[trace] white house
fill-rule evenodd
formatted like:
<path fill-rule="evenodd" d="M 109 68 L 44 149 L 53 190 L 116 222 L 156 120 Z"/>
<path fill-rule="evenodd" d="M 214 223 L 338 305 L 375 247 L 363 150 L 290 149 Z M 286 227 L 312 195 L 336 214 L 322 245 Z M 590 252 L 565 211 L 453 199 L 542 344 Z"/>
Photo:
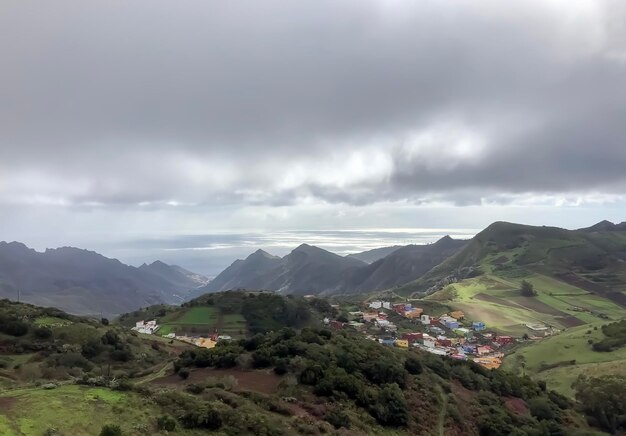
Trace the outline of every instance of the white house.
<path fill-rule="evenodd" d="M 390 321 L 382 319 L 376 319 L 375 322 L 378 327 L 388 327 L 390 323 Z"/>
<path fill-rule="evenodd" d="M 152 320 L 146 322 L 142 320 L 143 321 L 140 321 L 136 322 L 136 326 L 131 329 L 134 330 L 140 333 L 147 334 L 153 334 L 159 327 L 156 322 L 156 320 Z"/>
<path fill-rule="evenodd" d="M 429 315 L 422 314 L 420 317 L 420 322 L 421 320 L 422 325 L 430 325 L 431 320 L 429 316 Z"/>
<path fill-rule="evenodd" d="M 434 348 L 436 344 L 434 339 L 430 339 L 430 338 L 428 339 L 424 339 L 423 341 L 423 345 L 428 348 Z"/>
<path fill-rule="evenodd" d="M 373 301 L 369 303 L 369 308 L 376 309 L 381 309 L 381 308 L 390 310 L 391 308 L 391 303 L 387 301 Z"/>

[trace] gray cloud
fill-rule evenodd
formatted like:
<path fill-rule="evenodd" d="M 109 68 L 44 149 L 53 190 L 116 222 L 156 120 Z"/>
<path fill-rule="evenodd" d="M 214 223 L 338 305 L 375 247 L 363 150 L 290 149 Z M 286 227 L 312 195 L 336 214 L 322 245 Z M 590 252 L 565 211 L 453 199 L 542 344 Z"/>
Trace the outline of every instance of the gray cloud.
<path fill-rule="evenodd" d="M 361 206 L 386 201 L 407 201 L 416 205 L 447 201 L 459 205 L 512 202 L 519 196 L 621 194 L 626 186 L 626 25 L 626 6 L 621 1 L 532 1 L 515 3 L 486 0 L 471 2 L 282 1 L 175 4 L 161 0 L 148 2 L 64 1 L 46 5 L 23 1 L 4 6 L 0 21 L 0 202 L 90 208 L 112 207 L 162 209 L 177 205 L 190 213 L 210 206 L 241 205 L 281 207 L 313 201 Z"/>

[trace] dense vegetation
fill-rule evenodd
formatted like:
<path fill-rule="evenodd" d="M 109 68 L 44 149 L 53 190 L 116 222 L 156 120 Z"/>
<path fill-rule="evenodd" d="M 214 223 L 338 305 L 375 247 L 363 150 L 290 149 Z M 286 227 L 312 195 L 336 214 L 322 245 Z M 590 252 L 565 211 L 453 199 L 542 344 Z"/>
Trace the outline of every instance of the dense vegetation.
<path fill-rule="evenodd" d="M 600 341 L 593 344 L 594 351 L 608 352 L 613 351 L 626 345 L 626 319 L 602 326 L 602 331 L 605 336 L 605 338 Z"/>
<path fill-rule="evenodd" d="M 619 431 L 626 431 L 626 377 L 622 376 L 605 376 L 596 378 L 581 376 L 574 385 L 576 392 L 576 398 L 581 406 L 582 411 L 585 413 L 590 424 L 601 428 L 612 433 Z"/>
<path fill-rule="evenodd" d="M 305 328 L 299 333 L 288 327 L 272 333 L 256 335 L 248 339 L 219 345 L 211 350 L 191 350 L 184 352 L 174 364 L 175 370 L 185 376 L 190 368 L 214 367 L 219 368 L 238 367 L 242 369 L 270 369 L 284 377 L 291 376 L 296 383 L 292 388 L 291 395 L 300 401 L 324 406 L 324 419 L 336 427 L 359 427 L 364 421 L 370 425 L 403 429 L 415 434 L 432 428 L 440 411 L 445 411 L 440 424 L 449 429 L 450 434 L 519 435 L 538 434 L 567 434 L 576 417 L 569 400 L 553 392 L 545 392 L 545 385 L 539 384 L 526 377 L 520 377 L 501 371 L 489 371 L 472 363 L 445 359 L 426 353 L 403 351 L 384 346 L 344 331 L 335 334 L 327 330 Z M 528 406 L 531 416 L 515 412 L 507 403 L 518 401 Z M 187 413 L 177 415 L 183 426 L 193 426 L 198 422 L 204 423 L 206 419 L 187 419 Z M 212 408 L 210 420 L 214 428 L 220 428 L 219 410 Z M 198 404 L 202 411 L 206 412 L 206 404 Z"/>
<path fill-rule="evenodd" d="M 211 307 L 216 309 L 221 315 L 238 314 L 242 315 L 246 322 L 247 331 L 252 334 L 273 331 L 286 327 L 290 327 L 298 329 L 313 324 L 318 324 L 325 315 L 333 316 L 337 313 L 326 300 L 316 298 L 310 299 L 289 295 L 284 297 L 271 292 L 265 292 L 237 290 L 217 293 L 207 294 L 183 304 L 182 308 L 162 305 L 154 306 L 123 315 L 118 319 L 122 325 L 131 326 L 138 320 L 168 317 L 175 317 L 177 313 L 188 308 L 201 307 Z"/>
<path fill-rule="evenodd" d="M 7 383 L 15 383 L 19 381 L 45 382 L 75 379 L 93 380 L 103 376 L 116 376 L 131 377 L 150 367 L 159 363 L 168 357 L 168 352 L 158 343 L 141 339 L 134 333 L 122 328 L 109 326 L 107 320 L 96 321 L 70 315 L 53 308 L 44 308 L 1 300 L 0 305 L 0 349 L 4 355 L 12 357 L 0 357 L 0 368 L 15 370 L 11 377 L 3 380 Z"/>

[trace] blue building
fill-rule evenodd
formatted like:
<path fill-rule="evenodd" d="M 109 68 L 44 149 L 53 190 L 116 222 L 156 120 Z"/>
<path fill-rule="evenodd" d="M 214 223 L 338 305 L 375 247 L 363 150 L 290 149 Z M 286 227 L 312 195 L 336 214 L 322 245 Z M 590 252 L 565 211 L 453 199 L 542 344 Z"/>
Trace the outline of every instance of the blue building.
<path fill-rule="evenodd" d="M 486 329 L 485 323 L 477 321 L 472 323 L 472 329 L 476 331 L 481 331 Z"/>
<path fill-rule="evenodd" d="M 455 329 L 459 328 L 459 323 L 456 321 L 445 321 L 445 326 L 450 329 Z"/>

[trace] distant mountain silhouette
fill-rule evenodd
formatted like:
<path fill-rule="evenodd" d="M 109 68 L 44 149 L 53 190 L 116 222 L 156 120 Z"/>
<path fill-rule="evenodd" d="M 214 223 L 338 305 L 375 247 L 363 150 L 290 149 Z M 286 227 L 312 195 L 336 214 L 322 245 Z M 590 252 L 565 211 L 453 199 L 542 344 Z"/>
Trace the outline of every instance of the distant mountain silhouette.
<path fill-rule="evenodd" d="M 389 255 L 395 251 L 403 247 L 398 245 L 397 246 L 383 247 L 365 251 L 364 252 L 349 254 L 347 257 L 355 258 L 369 264 L 373 263 Z"/>
<path fill-rule="evenodd" d="M 422 245 L 410 245 L 397 249 L 387 256 L 362 269 L 352 281 L 351 286 L 351 291 L 365 292 L 386 289 L 401 285 L 417 279 L 454 254 L 465 245 L 468 241 L 452 239 L 449 235 L 432 244 Z"/>
<path fill-rule="evenodd" d="M 94 252 L 71 247 L 66 247 L 38 252 L 19 242 L 0 242 L 0 298 L 16 299 L 19 291 L 21 301 L 44 306 L 52 306 L 77 314 L 101 314 L 110 315 L 122 313 L 144 306 L 161 303 L 178 303 L 185 299 L 190 291 L 206 283 L 207 279 L 189 272 L 179 267 L 174 267 L 158 262 L 138 268 L 126 265 L 115 259 L 111 259 Z"/>
<path fill-rule="evenodd" d="M 240 288 L 273 290 L 283 293 L 306 294 L 330 294 L 364 292 L 389 288 L 415 280 L 464 246 L 465 242 L 446 237 L 433 244 L 425 245 L 412 245 L 395 249 L 387 256 L 369 265 L 353 256 L 343 257 L 318 247 L 302 244 L 285 257 L 279 258 L 259 250 L 244 260 L 237 260 L 206 286 L 193 293 L 214 292 Z"/>

